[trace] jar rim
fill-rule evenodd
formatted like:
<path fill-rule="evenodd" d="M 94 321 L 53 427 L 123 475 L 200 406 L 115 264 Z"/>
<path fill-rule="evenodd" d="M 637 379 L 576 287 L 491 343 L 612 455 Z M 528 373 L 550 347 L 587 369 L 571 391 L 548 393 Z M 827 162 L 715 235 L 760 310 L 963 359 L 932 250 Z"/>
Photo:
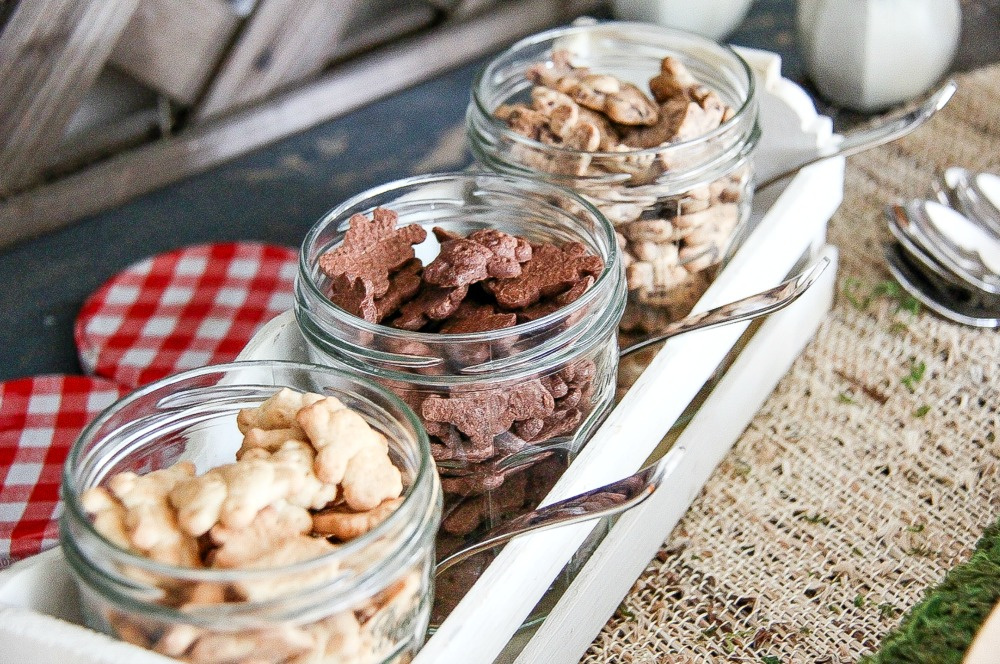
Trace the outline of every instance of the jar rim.
<path fill-rule="evenodd" d="M 614 227 L 604 214 L 592 203 L 571 189 L 563 186 L 526 177 L 478 171 L 436 173 L 414 176 L 397 180 L 368 189 L 348 199 L 325 213 L 306 235 L 299 253 L 299 268 L 296 283 L 305 282 L 304 287 L 310 291 L 314 304 L 318 303 L 326 313 L 348 321 L 362 331 L 410 341 L 430 343 L 441 342 L 444 338 L 455 343 L 471 342 L 484 343 L 499 340 L 512 334 L 526 334 L 545 328 L 554 321 L 568 316 L 589 305 L 600 296 L 603 285 L 619 271 L 620 258 Z M 412 331 L 370 322 L 343 309 L 335 304 L 320 290 L 312 276 L 309 251 L 316 243 L 317 236 L 346 211 L 369 199 L 382 194 L 416 185 L 423 185 L 454 180 L 489 180 L 553 192 L 568 198 L 585 209 L 599 228 L 608 249 L 606 257 L 602 257 L 604 268 L 592 286 L 575 301 L 551 313 L 534 320 L 497 330 L 452 334 Z"/>
<path fill-rule="evenodd" d="M 541 149 L 559 154 L 597 158 L 617 158 L 637 156 L 656 156 L 668 151 L 679 151 L 706 143 L 726 133 L 753 110 L 757 93 L 756 77 L 747 61 L 730 45 L 719 43 L 691 32 L 640 22 L 618 21 L 607 21 L 594 24 L 564 26 L 536 33 L 520 40 L 493 58 L 478 71 L 473 81 L 470 95 L 472 104 L 481 117 L 505 139 L 535 150 Z M 747 81 L 747 91 L 739 107 L 730 118 L 708 132 L 691 139 L 659 146 L 618 151 L 588 151 L 548 144 L 517 133 L 501 120 L 495 117 L 492 110 L 486 107 L 481 92 L 487 76 L 501 59 L 530 47 L 567 36 L 604 30 L 614 35 L 613 29 L 621 29 L 632 34 L 641 33 L 653 34 L 664 37 L 683 37 L 706 46 L 717 48 L 739 66 Z"/>
<path fill-rule="evenodd" d="M 63 468 L 60 492 L 64 509 L 63 521 L 69 516 L 106 548 L 110 548 L 123 563 L 166 576 L 198 582 L 229 583 L 272 577 L 276 574 L 294 574 L 306 572 L 313 568 L 327 565 L 333 560 L 350 556 L 381 537 L 407 518 L 420 486 L 430 480 L 433 485 L 436 481 L 436 469 L 432 461 L 429 438 L 418 417 L 408 405 L 391 391 L 374 381 L 347 370 L 311 363 L 280 360 L 245 360 L 196 368 L 170 375 L 134 390 L 103 410 L 81 433 L 71 447 Z M 85 448 L 102 426 L 122 409 L 158 390 L 178 382 L 208 374 L 265 367 L 277 367 L 292 370 L 304 370 L 329 374 L 372 390 L 391 407 L 393 416 L 401 415 L 414 432 L 419 458 L 419 466 L 400 506 L 372 530 L 337 547 L 334 551 L 312 558 L 282 566 L 248 569 L 220 569 L 187 567 L 159 562 L 124 548 L 108 538 L 96 528 L 81 505 L 81 494 L 74 474 L 87 458 Z M 60 538 L 65 529 L 60 527 Z M 410 544 L 404 541 L 401 546 Z"/>

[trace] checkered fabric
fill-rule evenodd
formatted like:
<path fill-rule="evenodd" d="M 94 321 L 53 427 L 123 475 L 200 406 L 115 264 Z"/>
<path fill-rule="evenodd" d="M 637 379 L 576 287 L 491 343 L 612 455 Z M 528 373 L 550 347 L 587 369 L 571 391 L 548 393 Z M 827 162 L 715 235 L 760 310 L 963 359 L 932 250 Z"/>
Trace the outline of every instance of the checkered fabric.
<path fill-rule="evenodd" d="M 135 388 L 175 372 L 233 360 L 261 325 L 293 305 L 293 279 L 297 268 L 296 252 L 285 247 L 243 242 L 200 245 L 161 254 L 134 264 L 105 283 L 85 303 L 78 316 L 75 328 L 76 343 L 84 370 Z"/>
<path fill-rule="evenodd" d="M 59 489 L 63 464 L 71 446 L 86 425 L 99 413 L 125 393 L 126 389 L 104 379 L 80 376 L 46 375 L 0 383 L 0 567 L 10 562 L 39 552 L 56 544 L 58 539 Z"/>

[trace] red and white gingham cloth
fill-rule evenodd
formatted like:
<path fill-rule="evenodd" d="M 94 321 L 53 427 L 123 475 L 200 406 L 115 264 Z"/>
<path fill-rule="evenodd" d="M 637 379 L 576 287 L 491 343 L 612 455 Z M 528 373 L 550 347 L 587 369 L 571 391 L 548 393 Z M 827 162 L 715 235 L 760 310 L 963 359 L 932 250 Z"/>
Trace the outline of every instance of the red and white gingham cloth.
<path fill-rule="evenodd" d="M 243 242 L 200 245 L 161 254 L 134 264 L 105 283 L 85 303 L 78 316 L 74 335 L 84 369 L 129 387 L 136 387 L 182 370 L 234 360 L 260 326 L 292 306 L 297 254 L 291 248 Z"/>
<path fill-rule="evenodd" d="M 83 429 L 99 413 L 126 392 L 124 388 L 104 379 L 80 376 L 46 375 L 0 383 L 0 565 L 37 553 L 56 544 L 58 539 L 59 489 L 63 465 L 71 446 Z"/>
<path fill-rule="evenodd" d="M 58 542 L 59 487 L 64 462 L 75 439 L 98 413 L 133 388 L 178 371 L 233 360 L 261 325 L 292 306 L 297 252 L 287 248 L 247 242 L 200 245 L 166 253 L 138 262 L 109 280 L 86 301 L 76 320 L 75 338 L 83 367 L 105 378 L 55 375 L 19 379 L 0 384 L 0 566 L 46 549 Z"/>

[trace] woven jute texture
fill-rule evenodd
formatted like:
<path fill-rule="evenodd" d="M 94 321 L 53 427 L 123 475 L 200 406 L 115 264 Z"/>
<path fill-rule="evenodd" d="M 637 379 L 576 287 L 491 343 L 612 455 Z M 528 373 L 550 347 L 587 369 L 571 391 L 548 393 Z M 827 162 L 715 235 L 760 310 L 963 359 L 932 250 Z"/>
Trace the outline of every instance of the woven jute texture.
<path fill-rule="evenodd" d="M 967 559 L 984 528 L 1000 516 L 1000 332 L 958 326 L 923 310 L 914 315 L 903 298 L 893 293 L 881 248 L 890 238 L 883 219 L 883 205 L 897 197 L 928 196 L 932 177 L 950 164 L 1000 173 L 1000 65 L 960 76 L 958 94 L 940 114 L 907 138 L 848 160 L 844 202 L 830 223 L 829 240 L 841 249 L 838 298 L 832 313 L 738 441 L 584 657 L 583 662 L 851 662 L 877 649 L 884 634 L 953 566 Z"/>

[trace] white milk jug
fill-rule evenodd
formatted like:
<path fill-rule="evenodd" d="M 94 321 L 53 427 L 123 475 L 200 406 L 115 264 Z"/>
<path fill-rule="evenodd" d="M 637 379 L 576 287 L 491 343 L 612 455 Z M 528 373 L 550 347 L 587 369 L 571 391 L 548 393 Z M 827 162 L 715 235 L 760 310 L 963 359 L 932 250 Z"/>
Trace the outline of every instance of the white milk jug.
<path fill-rule="evenodd" d="M 957 48 L 961 29 L 960 0 L 798 0 L 797 32 L 805 69 L 821 94 L 839 106 L 866 112 L 881 110 L 912 98 L 932 87 L 948 69 Z"/>

